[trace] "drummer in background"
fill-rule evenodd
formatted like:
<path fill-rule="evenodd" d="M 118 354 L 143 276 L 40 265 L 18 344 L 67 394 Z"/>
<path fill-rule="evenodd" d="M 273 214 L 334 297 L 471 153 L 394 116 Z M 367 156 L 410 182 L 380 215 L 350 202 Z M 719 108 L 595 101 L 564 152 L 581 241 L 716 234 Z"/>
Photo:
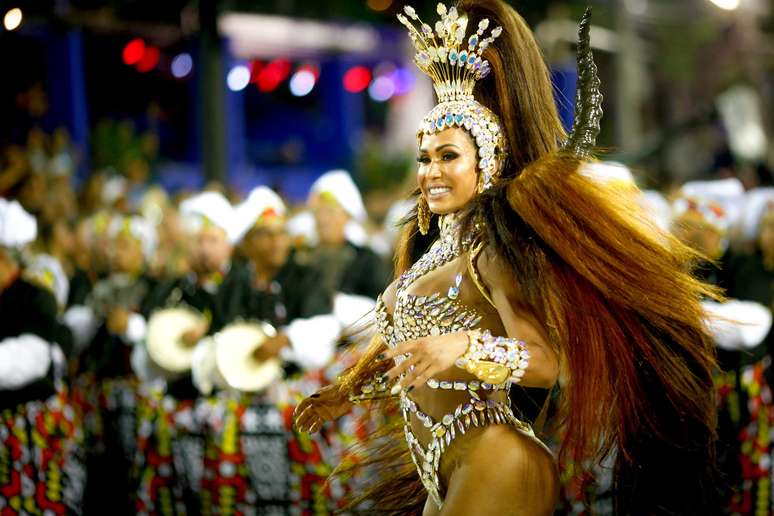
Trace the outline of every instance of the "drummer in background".
<path fill-rule="evenodd" d="M 299 387 L 300 371 L 312 371 L 308 388 L 299 397 L 320 387 L 320 373 L 313 374 L 328 363 L 333 356 L 341 325 L 333 314 L 333 292 L 323 287 L 317 270 L 299 263 L 295 258 L 286 226 L 286 207 L 277 194 L 266 186 L 255 188 L 236 210 L 241 235 L 240 250 L 246 261 L 247 276 L 251 289 L 244 320 L 255 322 L 268 322 L 278 330 L 278 335 L 263 342 L 253 355 L 261 362 L 278 356 L 283 359 L 287 376 L 256 392 L 235 392 L 226 386 L 240 385 L 239 381 L 218 378 L 219 372 L 206 366 L 215 362 L 204 355 L 215 353 L 213 343 L 205 341 L 199 345 L 194 366 L 194 379 L 203 394 L 208 395 L 215 389 L 206 406 L 207 433 L 202 494 L 203 512 L 215 514 L 253 513 L 264 514 L 287 514 L 292 508 L 304 513 L 327 506 L 330 493 L 324 488 L 325 474 L 331 468 L 322 462 L 322 440 L 296 435 L 291 424 L 293 391 Z"/>
<path fill-rule="evenodd" d="M 237 210 L 240 221 L 248 223 L 240 245 L 246 257 L 251 290 L 247 312 L 253 318 L 269 322 L 276 327 L 286 328 L 276 336 L 262 345 L 256 352 L 256 358 L 263 360 L 279 355 L 285 360 L 294 363 L 304 369 L 317 369 L 326 365 L 333 356 L 335 343 L 340 328 L 332 314 L 333 308 L 333 290 L 326 287 L 318 269 L 299 263 L 291 249 L 290 238 L 286 228 L 286 207 L 278 195 L 267 187 L 262 186 L 253 190 Z"/>
<path fill-rule="evenodd" d="M 69 332 L 57 320 L 57 301 L 51 291 L 28 281 L 50 283 L 56 290 L 57 283 L 52 271 L 37 269 L 25 273 L 20 262 L 22 249 L 34 240 L 37 232 L 36 220 L 17 203 L 0 199 L 0 448 L 4 453 L 0 454 L 0 514 L 77 514 L 81 512 L 84 475 L 80 451 L 80 430 L 63 377 L 64 369 L 64 353 L 69 352 L 70 343 Z"/>
<path fill-rule="evenodd" d="M 155 249 L 156 238 L 155 227 L 141 217 L 114 215 L 106 223 L 104 238 L 107 242 L 107 263 L 109 274 L 97 282 L 87 296 L 82 306 L 73 306 L 68 310 L 66 319 L 72 327 L 80 346 L 86 346 L 79 359 L 79 385 L 86 402 L 83 407 L 87 430 L 89 479 L 86 492 L 85 504 L 87 512 L 101 513 L 119 507 L 128 511 L 133 505 L 128 473 L 131 461 L 137 451 L 136 437 L 137 409 L 136 397 L 137 381 L 131 362 L 132 352 L 145 338 L 146 320 L 141 308 L 154 283 L 147 273 L 147 264 Z M 101 474 L 107 467 L 115 472 L 109 476 Z M 89 325 L 97 326 L 93 333 Z"/>
<path fill-rule="evenodd" d="M 338 292 L 366 297 L 375 300 L 389 282 L 389 271 L 382 259 L 364 244 L 367 239 L 360 225 L 366 221 L 367 215 L 360 192 L 347 171 L 335 170 L 324 174 L 315 181 L 310 190 L 308 203 L 314 215 L 318 237 L 318 244 L 298 258 L 305 263 L 310 263 L 319 270 L 322 276 L 325 288 Z M 357 238 L 360 232 L 363 239 Z"/>
<path fill-rule="evenodd" d="M 171 374 L 152 362 L 143 346 L 133 358 L 138 373 L 146 377 L 146 388 L 141 395 L 139 444 L 142 452 L 137 454 L 138 462 L 133 468 L 137 476 L 137 511 L 144 513 L 177 514 L 197 514 L 202 511 L 199 502 L 203 467 L 204 438 L 201 420 L 194 414 L 199 392 L 194 386 L 190 371 L 180 374 Z M 147 298 L 142 311 L 150 320 L 158 310 L 173 307 L 192 309 L 200 319 L 197 325 L 183 333 L 182 341 L 193 349 L 205 336 L 216 333 L 229 323 L 245 315 L 249 294 L 249 282 L 244 266 L 232 261 L 233 246 L 238 230 L 232 206 L 221 193 L 205 192 L 184 200 L 180 206 L 180 215 L 190 240 L 190 274 L 160 282 Z"/>
<path fill-rule="evenodd" d="M 771 514 L 769 472 L 772 449 L 768 430 L 774 422 L 774 407 L 769 377 L 771 373 L 767 336 L 771 327 L 771 298 L 752 296 L 734 282 L 734 270 L 740 262 L 740 256 L 730 250 L 729 237 L 735 224 L 734 209 L 744 205 L 744 190 L 736 180 L 690 182 L 683 186 L 683 195 L 674 201 L 672 230 L 677 237 L 710 260 L 698 263 L 694 273 L 704 280 L 723 288 L 728 300 L 722 303 L 705 300 L 701 303 L 708 315 L 708 325 L 716 344 L 719 367 L 715 380 L 718 404 L 718 461 L 723 477 L 723 491 L 724 511 L 730 514 Z M 771 280 L 757 282 L 770 287 Z"/>

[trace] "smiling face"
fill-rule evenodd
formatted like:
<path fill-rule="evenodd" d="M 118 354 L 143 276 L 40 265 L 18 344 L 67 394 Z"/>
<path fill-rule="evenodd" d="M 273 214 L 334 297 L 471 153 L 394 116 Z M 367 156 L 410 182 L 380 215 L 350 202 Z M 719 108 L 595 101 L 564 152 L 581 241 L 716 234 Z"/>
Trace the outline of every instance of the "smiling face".
<path fill-rule="evenodd" d="M 477 194 L 478 175 L 477 168 L 477 150 L 470 136 L 463 129 L 450 128 L 436 133 L 423 135 L 420 144 L 418 156 L 418 185 L 432 212 L 439 215 L 455 212 L 467 205 Z"/>

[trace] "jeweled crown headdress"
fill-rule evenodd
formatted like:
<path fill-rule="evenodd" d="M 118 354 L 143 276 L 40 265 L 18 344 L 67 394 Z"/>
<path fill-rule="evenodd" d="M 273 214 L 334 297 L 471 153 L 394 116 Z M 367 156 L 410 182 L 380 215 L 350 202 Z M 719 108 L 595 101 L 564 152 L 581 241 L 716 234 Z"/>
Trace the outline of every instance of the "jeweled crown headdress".
<path fill-rule="evenodd" d="M 496 27 L 485 37 L 490 21 L 485 18 L 479 22 L 476 32 L 465 39 L 468 22 L 468 15 L 458 13 L 455 7 L 448 8 L 442 3 L 438 3 L 437 11 L 441 18 L 433 27 L 422 21 L 411 6 L 404 6 L 405 15 L 397 14 L 399 21 L 409 29 L 409 36 L 416 50 L 414 61 L 420 69 L 432 79 L 439 102 L 422 121 L 418 134 L 429 134 L 456 126 L 466 129 L 473 137 L 478 148 L 481 174 L 479 189 L 483 190 L 491 186 L 499 173 L 498 163 L 502 166 L 508 145 L 499 118 L 490 110 L 475 100 L 473 91 L 477 81 L 487 76 L 491 70 L 489 62 L 482 58 L 483 53 L 502 33 L 502 27 Z M 580 23 L 577 59 L 579 75 L 573 128 L 562 150 L 584 158 L 590 158 L 600 127 L 602 96 L 599 90 L 600 83 L 590 47 L 589 35 L 591 11 L 588 7 Z"/>
<path fill-rule="evenodd" d="M 423 120 L 418 134 L 429 134 L 456 126 L 468 130 L 475 140 L 479 154 L 478 166 L 482 173 L 479 183 L 479 191 L 490 187 L 498 171 L 495 155 L 505 153 L 507 146 L 498 116 L 474 99 L 473 92 L 476 82 L 489 74 L 491 70 L 489 62 L 482 58 L 482 53 L 502 32 L 502 27 L 496 27 L 485 37 L 490 21 L 484 18 L 478 25 L 476 32 L 465 38 L 468 22 L 468 15 L 458 13 L 455 7 L 448 8 L 440 2 L 436 8 L 441 19 L 435 23 L 435 29 L 422 21 L 411 6 L 404 6 L 405 16 L 398 13 L 398 20 L 409 29 L 409 35 L 416 50 L 414 60 L 418 67 L 432 79 L 439 102 Z"/>
<path fill-rule="evenodd" d="M 484 34 L 490 23 L 488 19 L 483 19 L 479 24 L 476 32 L 467 39 L 467 48 L 465 48 L 465 37 L 468 21 L 467 15 L 459 15 L 455 7 L 447 9 L 444 4 L 438 3 L 437 11 L 441 18 L 435 25 L 435 30 L 421 20 L 412 6 L 405 6 L 404 11 L 408 18 L 402 14 L 397 15 L 398 19 L 408 28 L 410 37 L 417 51 L 415 61 L 418 67 L 432 79 L 440 103 L 458 100 L 472 100 L 475 82 L 489 74 L 491 70 L 488 61 L 482 59 L 481 53 L 502 33 L 502 27 L 495 27 L 485 39 Z M 409 19 L 419 23 L 420 29 L 416 28 Z"/>

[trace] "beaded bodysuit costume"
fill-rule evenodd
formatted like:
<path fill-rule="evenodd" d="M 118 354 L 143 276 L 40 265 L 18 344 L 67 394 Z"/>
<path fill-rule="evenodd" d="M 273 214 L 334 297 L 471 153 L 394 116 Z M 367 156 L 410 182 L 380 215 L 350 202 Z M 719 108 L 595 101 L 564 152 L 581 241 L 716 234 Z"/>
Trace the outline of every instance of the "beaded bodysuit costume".
<path fill-rule="evenodd" d="M 391 318 L 381 297 L 377 301 L 376 318 L 379 329 L 389 347 L 407 340 L 469 330 L 478 326 L 483 317 L 458 301 L 462 275 L 457 273 L 454 283 L 445 294 L 437 293 L 427 296 L 419 296 L 408 293 L 408 288 L 418 279 L 470 251 L 473 243 L 470 238 L 459 238 L 453 215 L 440 219 L 441 236 L 432 246 L 397 282 L 396 301 Z M 420 477 L 432 500 L 440 507 L 443 499 L 439 470 L 441 458 L 455 438 L 466 433 L 470 428 L 494 424 L 510 424 L 531 435 L 530 427 L 516 418 L 511 410 L 507 395 L 503 402 L 485 398 L 486 391 L 508 390 L 510 381 L 495 384 L 479 381 L 440 381 L 430 377 L 425 384 L 432 389 L 467 391 L 470 400 L 458 405 L 454 411 L 446 414 L 439 421 L 425 413 L 411 398 L 405 390 L 400 392 L 400 405 L 404 421 L 405 436 Z M 412 414 L 431 432 L 432 440 L 426 445 L 422 444 L 410 427 Z M 386 390 L 386 385 L 376 383 L 363 385 L 362 392 L 365 398 L 375 390 Z M 528 357 L 528 351 L 524 349 L 519 352 L 525 361 Z"/>

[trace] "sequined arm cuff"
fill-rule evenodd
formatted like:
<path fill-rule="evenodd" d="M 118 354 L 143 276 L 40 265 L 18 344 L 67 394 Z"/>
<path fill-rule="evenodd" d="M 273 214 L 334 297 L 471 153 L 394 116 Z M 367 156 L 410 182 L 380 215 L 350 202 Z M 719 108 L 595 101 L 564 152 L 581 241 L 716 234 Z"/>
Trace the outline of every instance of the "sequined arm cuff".
<path fill-rule="evenodd" d="M 468 332 L 469 345 L 465 354 L 457 360 L 456 365 L 472 374 L 483 381 L 495 384 L 499 384 L 508 381 L 515 383 L 519 383 L 524 375 L 528 366 L 529 352 L 524 341 L 504 337 L 494 336 L 488 331 L 473 330 Z"/>

